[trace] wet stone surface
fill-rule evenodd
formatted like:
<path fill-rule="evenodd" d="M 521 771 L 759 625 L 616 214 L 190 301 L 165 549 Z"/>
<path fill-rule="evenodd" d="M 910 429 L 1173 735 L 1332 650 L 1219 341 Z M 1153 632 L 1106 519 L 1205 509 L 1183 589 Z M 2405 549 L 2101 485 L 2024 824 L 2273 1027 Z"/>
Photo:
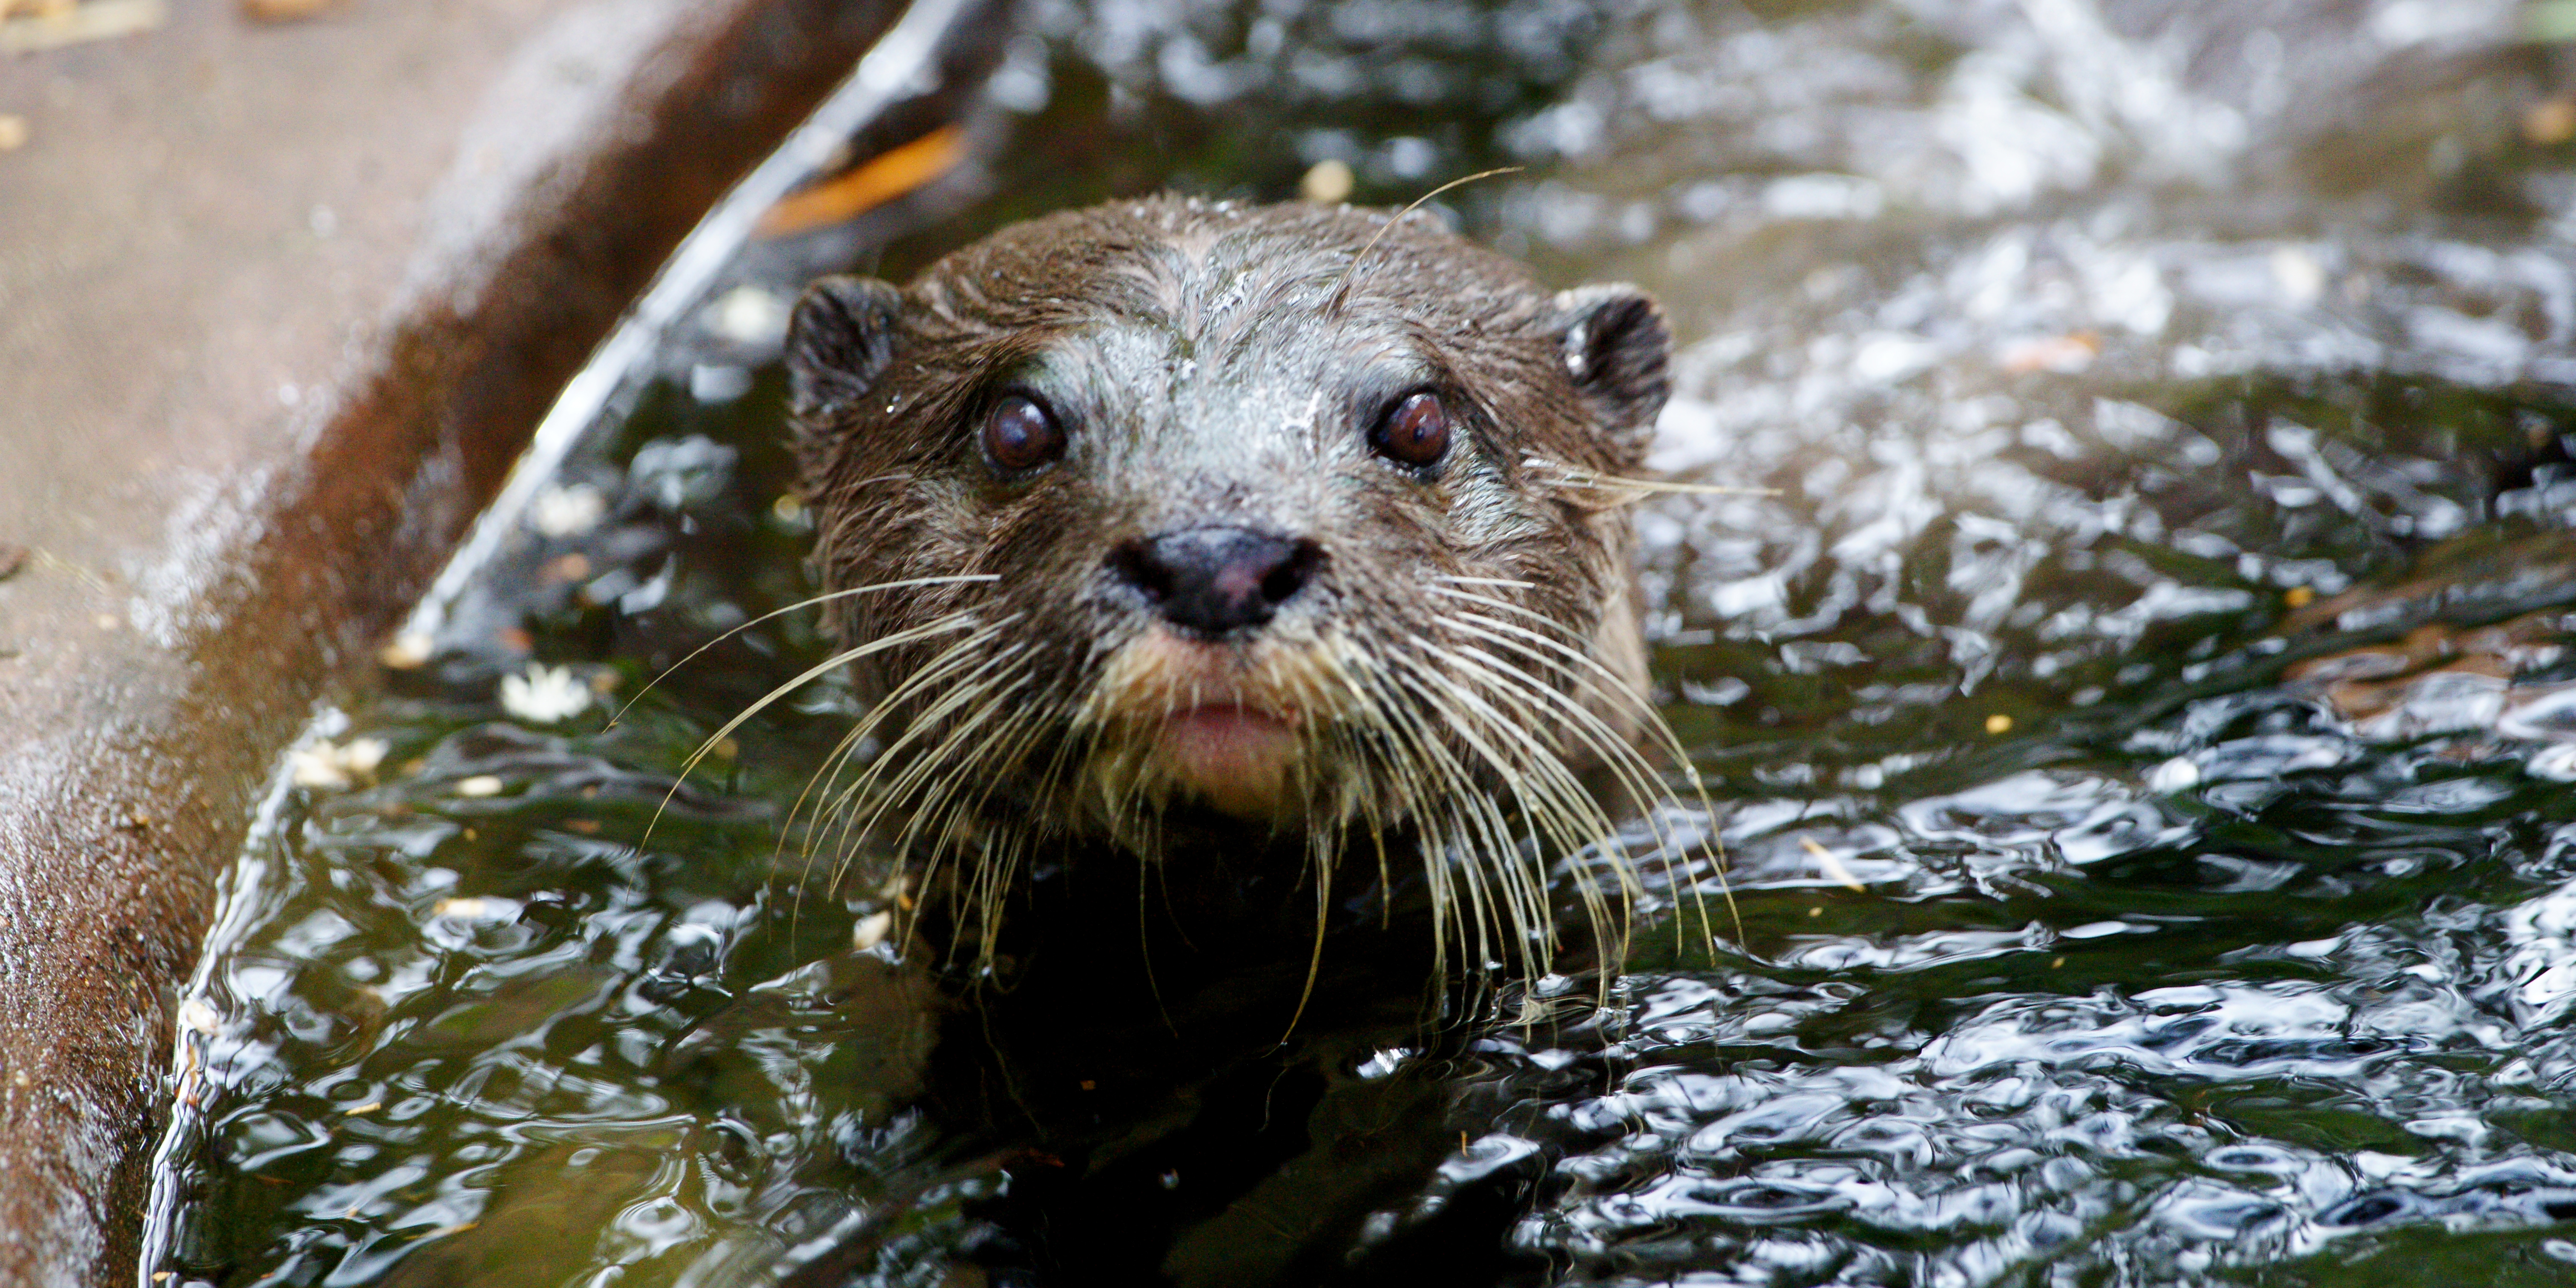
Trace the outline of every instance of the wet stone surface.
<path fill-rule="evenodd" d="M 654 385 L 568 465 L 505 561 L 306 749 L 235 875 L 187 1039 L 161 1266 L 179 1283 L 332 1284 L 882 1283 L 2541 1284 L 2576 1276 L 2576 531 L 2576 149 L 2549 113 L 2576 93 L 2566 48 L 2523 41 L 2514 4 L 2043 4 L 1036 7 L 988 97 L 994 152 L 956 183 L 844 236 L 760 249 Z M 745 723 L 674 792 L 682 762 L 731 715 L 826 654 L 798 613 L 727 636 L 603 729 L 606 711 L 698 645 L 805 594 L 770 357 L 784 274 L 879 237 L 862 266 L 896 278 L 985 229 L 1056 206 L 1160 186 L 1275 200 L 1329 159 L 1381 203 L 1497 162 L 1530 168 L 1444 197 L 1443 215 L 1562 281 L 1630 277 L 1666 301 L 1684 346 L 1658 464 L 1738 493 L 1665 497 L 1640 508 L 1660 702 L 1709 781 L 1729 871 L 1673 856 L 1609 1007 L 1578 980 L 1542 983 L 1519 1024 L 1423 1026 L 1418 977 L 1348 944 L 1292 1042 L 1276 1050 L 1278 981 L 1243 971 L 1171 1003 L 1219 1040 L 1181 1040 L 1115 998 L 1041 989 L 981 1016 L 860 941 L 893 899 L 882 855 L 808 865 L 785 817 L 855 709 L 829 678 Z M 1116 959 L 1137 928 L 1106 917 L 1063 932 Z"/>

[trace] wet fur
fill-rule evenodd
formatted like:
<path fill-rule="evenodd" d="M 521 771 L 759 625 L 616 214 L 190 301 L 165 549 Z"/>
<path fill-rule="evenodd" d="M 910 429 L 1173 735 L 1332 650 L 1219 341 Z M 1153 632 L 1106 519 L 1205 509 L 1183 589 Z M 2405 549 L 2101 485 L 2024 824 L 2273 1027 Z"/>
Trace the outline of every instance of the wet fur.
<path fill-rule="evenodd" d="M 1424 864 L 1446 955 L 1543 970 L 1553 941 L 1539 855 L 1604 840 L 1611 822 L 1585 775 L 1631 797 L 1662 794 L 1637 739 L 1662 727 L 1646 704 L 1625 495 L 1580 480 L 1635 476 L 1667 389 L 1668 331 L 1654 303 L 1629 286 L 1548 292 L 1516 264 L 1447 233 L 1433 217 L 1301 204 L 1260 208 L 1165 197 L 1058 214 L 1010 228 L 941 260 L 905 289 L 849 277 L 818 282 L 798 305 L 790 341 L 795 438 L 818 531 L 816 569 L 836 598 L 832 626 L 852 648 L 870 712 L 800 809 L 815 846 L 836 855 L 867 834 L 915 856 L 919 889 L 943 891 L 987 932 L 1024 864 L 1069 844 L 1111 843 L 1164 866 L 1193 862 L 1170 838 L 1206 836 L 1202 807 L 1155 770 L 1154 721 L 1193 699 L 1138 641 L 1153 615 L 1103 564 L 1119 542 L 1210 521 L 1291 533 L 1322 545 L 1321 571 L 1236 658 L 1234 685 L 1302 712 L 1300 755 L 1264 843 L 1297 838 L 1312 867 L 1320 923 L 1332 874 L 1345 862 Z M 1039 393 L 1069 429 L 1069 454 L 1024 478 L 1002 478 L 977 448 L 981 417 L 1005 388 Z M 1365 435 L 1388 399 L 1415 387 L 1440 391 L 1456 443 L 1436 472 L 1412 471 L 1370 453 Z M 1617 934 L 1616 892 L 1592 892 L 1595 934 Z"/>

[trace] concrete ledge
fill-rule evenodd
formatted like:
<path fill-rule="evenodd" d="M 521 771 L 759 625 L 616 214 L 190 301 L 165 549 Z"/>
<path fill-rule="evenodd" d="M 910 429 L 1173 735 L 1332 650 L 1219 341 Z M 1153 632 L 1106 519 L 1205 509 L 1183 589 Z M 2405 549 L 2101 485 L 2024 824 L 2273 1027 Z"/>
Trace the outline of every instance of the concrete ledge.
<path fill-rule="evenodd" d="M 558 388 L 701 213 L 820 99 L 895 14 L 890 0 L 480 0 L 452 6 L 356 0 L 308 23 L 266 27 L 215 5 L 177 5 L 159 30 L 0 60 L 0 114 L 24 118 L 26 142 L 0 155 L 0 546 L 24 547 L 23 567 L 0 588 L 0 1056 L 0 1284 L 127 1282 L 177 985 L 193 965 L 218 874 L 239 844 L 262 773 L 322 693 L 382 641 L 493 490 Z"/>

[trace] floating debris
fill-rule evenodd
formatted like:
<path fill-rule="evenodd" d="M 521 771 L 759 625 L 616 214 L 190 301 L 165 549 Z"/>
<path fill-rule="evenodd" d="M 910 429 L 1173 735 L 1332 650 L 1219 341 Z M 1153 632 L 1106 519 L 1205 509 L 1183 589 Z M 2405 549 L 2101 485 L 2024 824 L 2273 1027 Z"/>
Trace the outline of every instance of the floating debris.
<path fill-rule="evenodd" d="M 450 917 L 465 920 L 481 920 L 493 918 L 499 910 L 495 905 L 495 901 L 477 896 L 453 896 L 439 899 L 432 907 L 433 916 Z"/>
<path fill-rule="evenodd" d="M 379 662 L 387 668 L 397 670 L 415 670 L 425 665 L 435 653 L 435 639 L 426 632 L 413 631 L 400 634 L 380 650 L 378 656 Z"/>
<path fill-rule="evenodd" d="M 586 484 L 548 486 L 535 497 L 529 513 L 530 524 L 541 534 L 550 538 L 561 538 L 585 532 L 596 526 L 607 513 L 607 501 L 599 490 Z"/>
<path fill-rule="evenodd" d="M 27 120 L 22 116 L 11 114 L 0 114 L 0 152 L 9 152 L 24 146 L 29 141 L 30 131 Z"/>
<path fill-rule="evenodd" d="M 1848 868 L 1837 854 L 1810 838 L 1801 838 L 1802 847 L 1817 860 L 1819 867 L 1827 878 L 1851 890 L 1858 892 L 1865 891 L 1866 887 Z"/>
<path fill-rule="evenodd" d="M 557 723 L 588 708 L 594 697 L 592 688 L 575 676 L 569 667 L 551 667 L 533 663 L 521 674 L 502 677 L 500 685 L 500 702 L 504 710 L 516 718 L 534 723 Z"/>
<path fill-rule="evenodd" d="M 1328 159 L 1317 163 L 1306 172 L 1300 183 L 1300 195 L 1306 200 L 1328 204 L 1339 203 L 1348 199 L 1355 187 L 1355 175 L 1347 163 L 1337 159 Z"/>
<path fill-rule="evenodd" d="M 2522 132 L 2526 141 L 2536 146 L 2550 146 L 2576 139 L 2576 99 L 2554 98 L 2537 103 L 2526 109 L 2522 122 Z"/>
<path fill-rule="evenodd" d="M 592 564 L 587 556 L 577 551 L 565 554 L 547 562 L 540 570 L 540 581 L 545 584 L 556 585 L 586 579 L 592 573 Z"/>
<path fill-rule="evenodd" d="M 342 7 L 347 0 L 239 0 L 238 10 L 245 18 L 264 23 L 286 23 L 308 20 Z"/>
<path fill-rule="evenodd" d="M 2087 330 L 2070 334 L 2026 340 L 2007 345 L 1997 356 L 1998 365 L 2009 374 L 2019 375 L 2046 372 L 2056 374 L 2076 374 L 2088 369 L 2102 352 L 2102 341 L 2098 333 Z"/>
<path fill-rule="evenodd" d="M 459 780 L 453 788 L 458 796 L 469 798 L 485 798 L 500 795 L 505 785 L 500 777 L 489 775 L 478 775 Z M 475 838 L 470 828 L 464 838 L 470 841 Z"/>
<path fill-rule="evenodd" d="M 880 911 L 858 921 L 853 927 L 852 940 L 854 949 L 864 951 L 874 948 L 885 941 L 891 930 L 894 918 L 892 911 Z"/>
<path fill-rule="evenodd" d="M 2444 734 L 2555 742 L 2576 738 L 2576 726 L 2561 728 L 2558 711 L 2576 703 L 2576 684 L 2538 679 L 2567 658 L 2566 613 L 2545 610 L 2466 630 L 2432 622 L 2396 638 L 2301 661 L 2287 669 L 2283 678 L 2291 691 L 2321 696 L 2328 710 L 2366 739 L 2401 740 Z"/>
<path fill-rule="evenodd" d="M 168 21 L 165 0 L 88 0 L 84 3 L 71 3 L 66 0 L 21 0 L 0 5 L 0 55 L 35 53 L 88 42 L 136 34 L 163 26 Z"/>
<path fill-rule="evenodd" d="M 755 285 L 742 285 L 727 291 L 706 307 L 702 315 L 702 323 L 716 338 L 742 346 L 760 348 L 776 345 L 784 339 L 790 316 L 789 304 L 776 293 Z"/>
<path fill-rule="evenodd" d="M 795 193 L 778 202 L 762 217 L 757 234 L 772 238 L 789 236 L 843 222 L 925 186 L 950 171 L 964 157 L 964 135 L 957 126 L 946 126 L 886 152 L 845 173 Z"/>
<path fill-rule="evenodd" d="M 361 779 L 371 778 L 387 753 L 389 744 L 379 739 L 361 737 L 342 744 L 325 740 L 289 751 L 290 777 L 295 786 L 334 790 L 348 788 Z"/>

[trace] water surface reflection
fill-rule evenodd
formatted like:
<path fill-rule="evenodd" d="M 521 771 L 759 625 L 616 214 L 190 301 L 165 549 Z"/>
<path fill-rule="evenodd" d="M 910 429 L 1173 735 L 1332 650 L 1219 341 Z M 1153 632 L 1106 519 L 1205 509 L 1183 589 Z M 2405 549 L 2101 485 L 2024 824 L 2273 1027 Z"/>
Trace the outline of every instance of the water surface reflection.
<path fill-rule="evenodd" d="M 1263 4 L 1034 4 L 973 126 L 993 147 L 950 185 L 842 231 L 761 248 L 633 413 L 567 465 L 554 506 L 453 618 L 434 658 L 355 706 L 243 861 L 215 948 L 177 1171 L 193 1195 L 165 1268 L 220 1284 L 736 1282 L 802 1261 L 808 1283 L 1136 1282 L 1664 1282 L 1778 1284 L 2560 1283 L 2576 1271 L 2576 1038 L 2576 406 L 2576 68 L 2508 3 L 2288 0 L 2220 7 L 2094 1 Z M 847 946 L 894 894 L 777 859 L 779 812 L 852 713 L 830 683 L 748 725 L 634 848 L 690 745 L 817 651 L 795 617 L 734 636 L 607 732 L 596 708 L 552 722 L 503 711 L 497 685 L 537 658 L 618 696 L 694 645 L 798 595 L 804 515 L 786 495 L 767 331 L 719 324 L 853 253 L 895 276 L 990 226 L 1058 205 L 1160 186 L 1276 200 L 1327 159 L 1384 202 L 1494 163 L 1531 168 L 1445 197 L 1442 213 L 1563 281 L 1626 276 L 1664 298 L 1686 343 L 1658 463 L 1748 493 L 1662 498 L 1640 512 L 1663 704 L 1712 782 L 1746 940 L 1712 965 L 1694 939 L 1715 872 L 1676 865 L 1616 1004 L 1594 1014 L 1580 987 L 1532 1004 L 1547 1022 L 1438 1036 L 1353 994 L 1270 1065 L 1184 1052 L 1162 1099 L 1118 1051 L 1167 1051 L 1104 1009 L 1034 1097 L 1052 1132 L 960 1131 L 939 1012 L 902 971 Z"/>

